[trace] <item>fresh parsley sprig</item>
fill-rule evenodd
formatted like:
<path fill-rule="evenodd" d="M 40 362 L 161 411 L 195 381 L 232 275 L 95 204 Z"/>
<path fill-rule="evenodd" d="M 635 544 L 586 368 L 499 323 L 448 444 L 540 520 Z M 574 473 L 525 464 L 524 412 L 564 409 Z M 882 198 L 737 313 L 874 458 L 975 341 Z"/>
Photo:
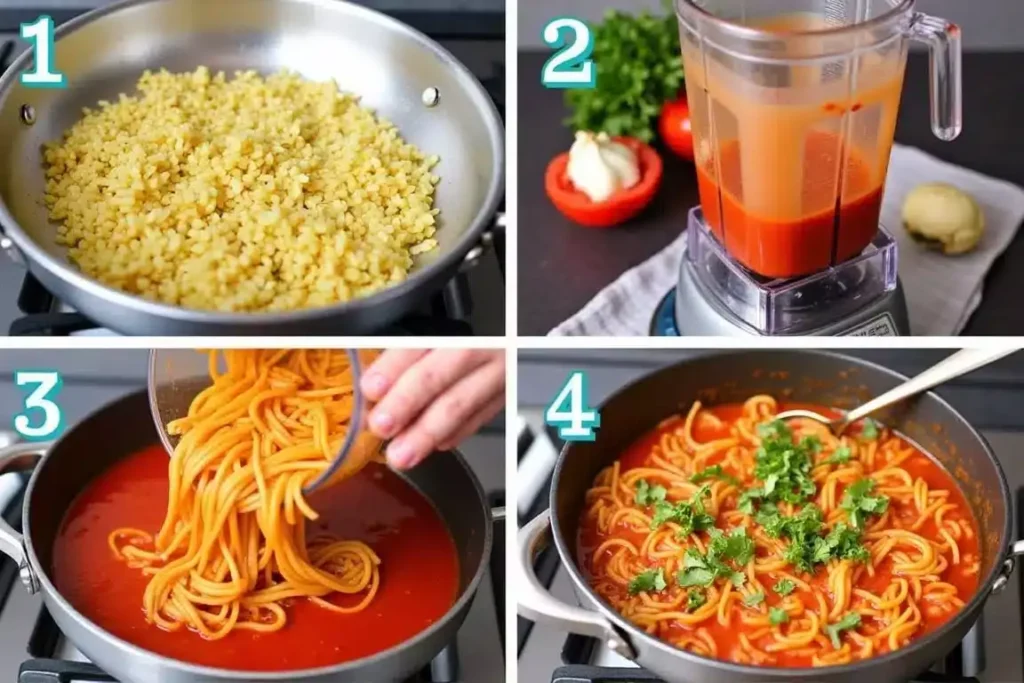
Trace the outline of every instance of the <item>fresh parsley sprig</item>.
<path fill-rule="evenodd" d="M 630 136 L 649 143 L 654 137 L 654 123 L 664 103 L 677 97 L 684 81 L 678 24 L 670 3 L 666 3 L 666 15 L 656 16 L 646 12 L 634 15 L 614 10 L 609 11 L 601 22 L 592 26 L 593 48 L 591 58 L 597 68 L 595 88 L 567 90 L 565 100 L 572 113 L 566 121 L 573 129 L 607 133 L 612 136 Z"/>

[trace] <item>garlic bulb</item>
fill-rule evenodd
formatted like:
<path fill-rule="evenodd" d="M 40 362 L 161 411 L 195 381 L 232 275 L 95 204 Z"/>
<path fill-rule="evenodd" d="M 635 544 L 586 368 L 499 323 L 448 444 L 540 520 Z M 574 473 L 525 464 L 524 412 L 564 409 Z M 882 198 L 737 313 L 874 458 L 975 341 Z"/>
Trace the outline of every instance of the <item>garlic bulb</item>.
<path fill-rule="evenodd" d="M 634 187 L 640 181 L 640 169 L 636 154 L 627 146 L 612 140 L 604 133 L 595 134 L 587 131 L 578 131 L 575 136 L 575 141 L 570 150 L 567 171 L 568 178 L 573 185 L 593 202 L 604 202 L 617 192 Z"/>
<path fill-rule="evenodd" d="M 979 205 L 970 195 L 950 185 L 941 183 L 926 183 L 915 188 L 905 198 L 902 209 L 902 222 L 907 232 L 920 242 L 951 255 L 965 253 L 974 249 L 982 238 L 985 226 L 984 215 Z"/>

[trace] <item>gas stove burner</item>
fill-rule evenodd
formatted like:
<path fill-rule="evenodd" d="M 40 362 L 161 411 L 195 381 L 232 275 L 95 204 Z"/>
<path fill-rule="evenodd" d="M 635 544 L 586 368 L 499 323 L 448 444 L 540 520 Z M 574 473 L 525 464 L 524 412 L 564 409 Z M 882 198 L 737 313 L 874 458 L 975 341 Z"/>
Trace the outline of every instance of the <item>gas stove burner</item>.
<path fill-rule="evenodd" d="M 649 336 L 662 337 L 675 337 L 682 336 L 676 323 L 676 290 L 673 288 L 663 297 L 656 307 L 654 311 L 649 329 Z"/>
<path fill-rule="evenodd" d="M 468 319 L 472 312 L 473 302 L 467 279 L 463 273 L 455 276 L 441 291 L 433 296 L 423 310 L 406 316 L 397 322 L 379 330 L 374 334 L 392 336 L 473 336 L 474 330 Z M 9 336 L 67 336 L 75 334 L 105 333 L 92 320 L 77 312 L 61 310 L 61 304 L 32 274 L 26 274 L 18 299 L 18 307 L 26 315 L 13 321 L 9 328 Z"/>
<path fill-rule="evenodd" d="M 556 668 L 552 678 L 552 683 L 661 683 L 662 679 L 642 669 L 628 668 L 614 668 L 577 665 Z M 926 678 L 908 683 L 979 683 L 977 678 L 969 677 L 949 676 L 929 674 Z"/>

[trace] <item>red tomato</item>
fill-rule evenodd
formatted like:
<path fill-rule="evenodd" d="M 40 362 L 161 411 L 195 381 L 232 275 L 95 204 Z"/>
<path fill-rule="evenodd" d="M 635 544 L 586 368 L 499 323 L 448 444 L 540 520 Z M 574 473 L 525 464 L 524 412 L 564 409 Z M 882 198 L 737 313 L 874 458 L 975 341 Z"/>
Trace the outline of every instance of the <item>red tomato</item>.
<path fill-rule="evenodd" d="M 694 157 L 693 141 L 689 108 L 685 96 L 676 100 L 667 102 L 663 105 L 659 120 L 659 133 L 665 145 L 678 155 L 692 161 Z"/>
<path fill-rule="evenodd" d="M 617 136 L 616 141 L 627 146 L 637 154 L 640 170 L 640 180 L 635 186 L 619 192 L 602 202 L 595 202 L 574 187 L 567 175 L 568 153 L 560 154 L 549 163 L 545 175 L 545 190 L 550 200 L 561 213 L 574 222 L 587 227 L 610 227 L 627 221 L 642 211 L 653 199 L 661 182 L 663 167 L 662 160 L 653 148 L 636 139 Z"/>

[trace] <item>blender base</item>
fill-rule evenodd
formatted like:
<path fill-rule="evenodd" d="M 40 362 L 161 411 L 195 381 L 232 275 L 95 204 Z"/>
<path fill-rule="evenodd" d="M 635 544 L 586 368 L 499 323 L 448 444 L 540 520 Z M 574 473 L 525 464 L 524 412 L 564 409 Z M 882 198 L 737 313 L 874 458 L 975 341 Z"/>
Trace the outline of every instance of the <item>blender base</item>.
<path fill-rule="evenodd" d="M 651 329 L 652 334 L 691 336 L 901 336 L 910 334 L 905 298 L 897 275 L 897 244 L 895 238 L 880 224 L 871 241 L 860 254 L 816 272 L 788 279 L 762 277 L 738 263 L 718 240 L 705 220 L 699 207 L 690 210 L 677 283 L 673 291 L 658 307 Z"/>
<path fill-rule="evenodd" d="M 756 329 L 721 312 L 705 298 L 684 259 L 679 284 L 665 295 L 654 310 L 649 330 L 650 336 L 763 336 Z M 799 334 L 814 336 L 908 336 L 910 332 L 906 303 L 901 284 L 898 280 L 894 289 L 842 319 L 823 322 L 822 326 Z"/>

